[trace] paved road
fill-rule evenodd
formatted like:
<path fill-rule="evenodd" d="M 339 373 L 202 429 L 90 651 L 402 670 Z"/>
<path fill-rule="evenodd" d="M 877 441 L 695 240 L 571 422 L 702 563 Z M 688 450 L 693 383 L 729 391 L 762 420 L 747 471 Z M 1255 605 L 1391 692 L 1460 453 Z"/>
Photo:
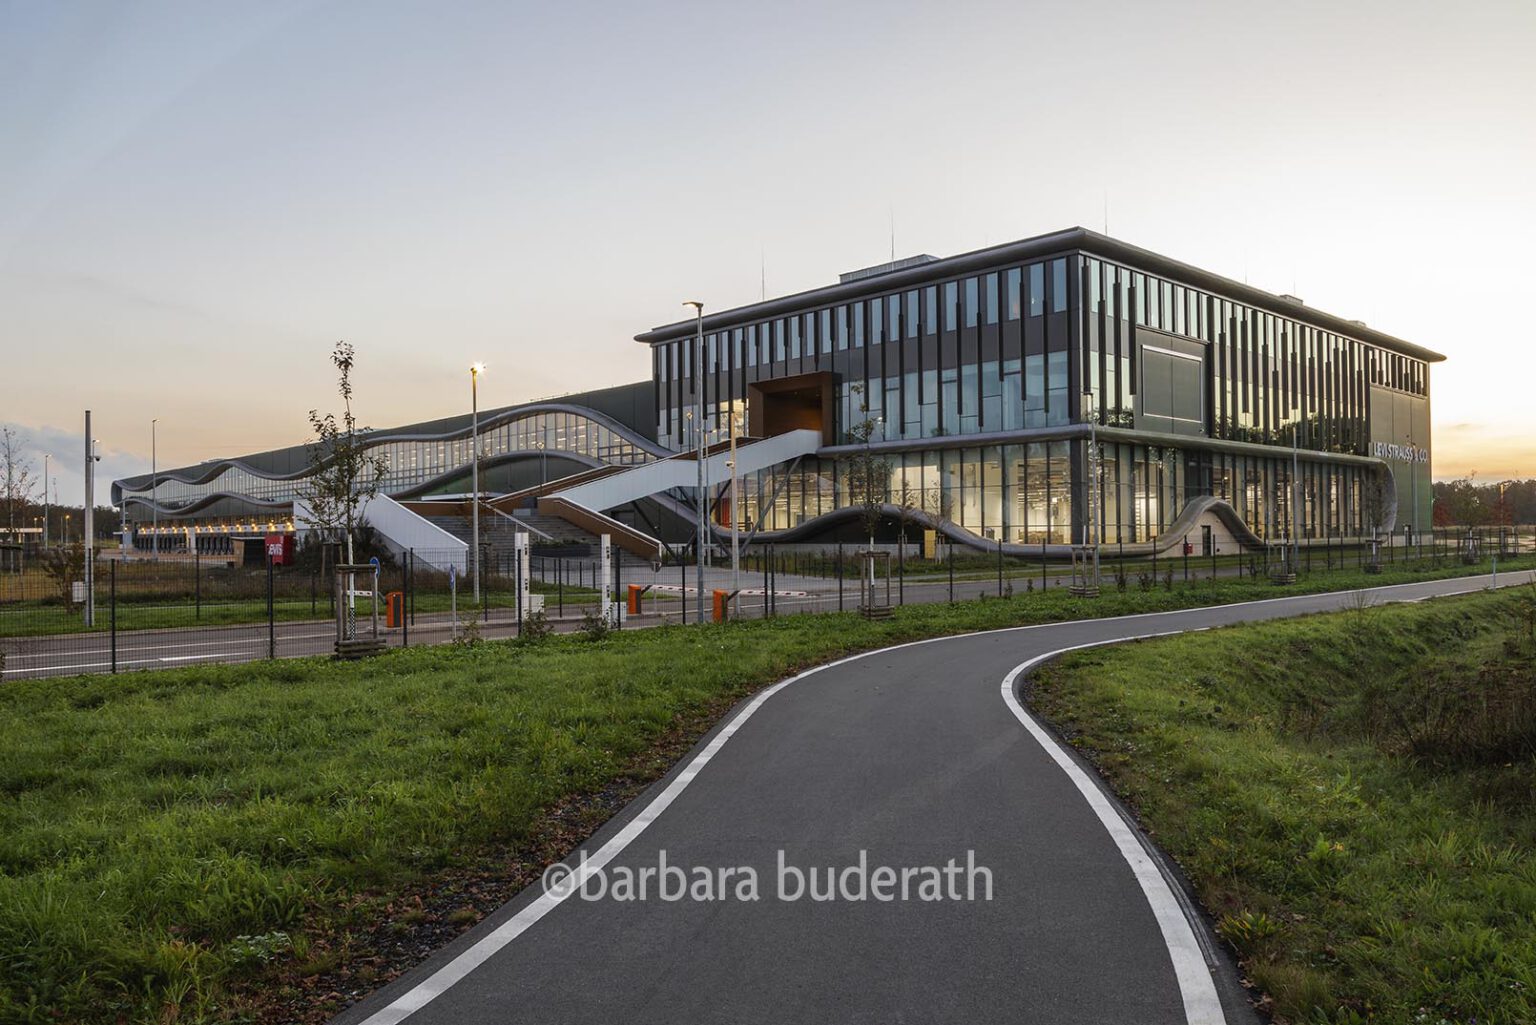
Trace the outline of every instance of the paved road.
<path fill-rule="evenodd" d="M 601 873 L 608 885 L 665 861 L 686 870 L 751 867 L 759 874 L 759 899 L 667 902 L 656 897 L 641 901 L 557 899 L 535 885 L 424 965 L 337 1018 L 337 1025 L 477 1025 L 508 1022 L 851 1022 L 1248 1023 L 1255 1021 L 1229 964 L 1172 874 L 1078 761 L 1015 701 L 1018 667 L 1072 646 L 1348 607 L 1355 599 L 1345 592 L 1181 612 L 1040 626 L 913 644 L 835 663 L 767 690 L 737 709 L 678 767 L 600 831 L 587 846 L 590 893 Z M 787 901 L 779 882 L 779 850 L 789 867 L 839 869 L 860 863 L 902 869 L 973 860 L 991 872 L 993 900 Z M 1377 588 L 1372 600 L 1414 600 L 1488 586 L 1484 577 Z"/>

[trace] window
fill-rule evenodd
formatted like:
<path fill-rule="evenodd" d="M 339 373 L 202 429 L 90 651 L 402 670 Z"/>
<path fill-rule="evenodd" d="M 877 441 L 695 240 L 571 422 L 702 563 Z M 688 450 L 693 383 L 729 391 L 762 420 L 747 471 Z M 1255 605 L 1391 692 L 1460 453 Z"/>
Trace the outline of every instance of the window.
<path fill-rule="evenodd" d="M 949 282 L 944 285 L 945 325 L 945 330 L 950 331 L 956 330 L 958 326 L 958 282 Z"/>
<path fill-rule="evenodd" d="M 832 310 L 824 309 L 818 313 L 819 327 L 818 334 L 822 353 L 826 354 L 832 351 L 833 336 L 831 329 L 831 322 Z"/>
<path fill-rule="evenodd" d="M 998 274 L 994 272 L 986 275 L 983 281 L 983 287 L 985 306 L 985 323 L 991 325 L 997 324 L 999 320 L 998 297 L 997 287 L 998 283 Z"/>
<path fill-rule="evenodd" d="M 1016 321 L 1020 319 L 1022 310 L 1021 281 L 1022 273 L 1020 267 L 1007 270 L 1005 278 L 1007 295 L 1007 320 Z"/>
<path fill-rule="evenodd" d="M 1067 307 L 1067 262 L 1064 258 L 1055 260 L 1051 262 L 1053 280 L 1052 291 L 1052 312 L 1064 312 Z"/>
<path fill-rule="evenodd" d="M 918 293 L 915 289 L 906 293 L 905 334 L 906 338 L 916 338 L 918 334 L 919 319 L 918 314 Z"/>
<path fill-rule="evenodd" d="M 1044 281 L 1044 264 L 1034 264 L 1029 267 L 1029 317 L 1039 316 L 1043 313 L 1045 292 Z"/>
<path fill-rule="evenodd" d="M 791 359 L 800 359 L 801 353 L 800 318 L 797 316 L 789 319 L 789 355 Z"/>
<path fill-rule="evenodd" d="M 848 346 L 847 321 L 847 306 L 840 306 L 835 309 L 836 348 L 840 351 L 846 350 Z"/>
<path fill-rule="evenodd" d="M 883 300 L 877 298 L 870 303 L 870 321 L 869 344 L 874 345 L 880 344 L 883 339 Z"/>
<path fill-rule="evenodd" d="M 853 348 L 862 348 L 865 340 L 864 324 L 865 305 L 862 301 L 851 306 L 853 317 Z"/>
<path fill-rule="evenodd" d="M 895 293 L 886 298 L 887 312 L 886 341 L 897 341 L 901 338 L 900 327 L 901 297 Z"/>
<path fill-rule="evenodd" d="M 978 317 L 978 278 L 972 277 L 965 280 L 965 327 L 972 328 L 977 327 Z"/>
<path fill-rule="evenodd" d="M 937 286 L 927 286 L 924 290 L 924 308 L 923 331 L 926 334 L 936 333 L 938 324 L 937 305 Z"/>

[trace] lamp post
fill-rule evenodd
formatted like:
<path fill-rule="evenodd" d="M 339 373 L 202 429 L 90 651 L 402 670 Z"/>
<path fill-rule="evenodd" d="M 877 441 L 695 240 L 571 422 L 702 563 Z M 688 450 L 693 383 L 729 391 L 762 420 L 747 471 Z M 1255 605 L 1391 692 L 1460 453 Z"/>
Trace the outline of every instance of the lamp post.
<path fill-rule="evenodd" d="M 545 451 L 546 445 L 544 439 L 540 438 L 536 443 L 540 458 L 540 487 L 547 483 L 547 468 Z"/>
<path fill-rule="evenodd" d="M 698 491 L 696 551 L 696 622 L 702 624 L 704 620 L 704 579 L 705 523 L 707 500 L 704 470 L 705 449 L 704 440 L 703 395 L 703 339 L 702 320 L 703 302 L 690 299 L 683 304 L 694 309 L 696 316 L 696 333 L 694 357 L 692 364 L 692 380 L 695 396 L 695 413 L 694 420 L 697 470 L 696 474 Z"/>
<path fill-rule="evenodd" d="M 738 522 L 739 524 L 737 454 L 737 423 L 738 413 L 733 404 L 729 423 L 730 452 L 729 465 L 731 474 L 730 493 L 732 584 L 733 594 L 740 591 L 739 540 Z"/>
<path fill-rule="evenodd" d="M 1092 391 L 1083 391 L 1082 396 L 1084 415 L 1090 425 L 1090 443 L 1087 456 L 1088 484 L 1090 491 L 1088 506 L 1088 541 L 1092 546 L 1093 561 L 1092 566 L 1092 586 L 1096 588 L 1099 584 L 1100 576 L 1098 532 L 1100 490 L 1098 481 L 1099 473 L 1096 427 L 1097 415 L 1094 406 L 1094 397 Z"/>
<path fill-rule="evenodd" d="M 51 517 L 49 486 L 50 472 L 49 468 L 51 456 L 45 452 L 44 493 L 44 504 L 45 508 L 43 524 L 43 546 L 46 550 L 49 545 L 49 525 Z"/>
<path fill-rule="evenodd" d="M 160 544 L 158 530 L 158 500 L 157 490 L 158 486 L 157 467 L 157 429 L 158 419 L 152 419 L 151 423 L 152 435 L 152 469 L 151 492 L 152 520 L 152 561 L 158 561 Z"/>
<path fill-rule="evenodd" d="M 1292 429 L 1293 453 L 1291 488 L 1291 525 L 1292 545 L 1290 573 L 1297 573 L 1299 564 L 1300 500 L 1299 455 L 1299 436 L 1301 423 L 1299 419 Z"/>
<path fill-rule="evenodd" d="M 481 597 L 481 563 L 479 517 L 480 490 L 478 469 L 479 457 L 478 424 L 478 399 L 477 395 L 478 377 L 485 369 L 483 363 L 475 362 L 470 368 L 472 389 L 472 430 L 471 434 L 472 448 L 471 454 L 472 476 L 472 560 L 473 601 L 478 605 Z"/>
<path fill-rule="evenodd" d="M 1406 446 L 1409 465 L 1412 505 L 1410 513 L 1411 519 L 1407 525 L 1408 529 L 1405 533 L 1405 544 L 1412 546 L 1412 534 L 1416 531 L 1417 513 L 1417 487 L 1416 452 L 1412 442 L 1412 431 L 1410 430 L 1405 437 Z"/>
<path fill-rule="evenodd" d="M 96 454 L 96 441 L 91 432 L 92 414 L 88 409 L 85 413 L 85 444 L 83 532 L 85 601 L 84 606 L 84 624 L 88 627 L 95 626 L 94 565 L 94 489 L 95 463 L 99 458 Z"/>

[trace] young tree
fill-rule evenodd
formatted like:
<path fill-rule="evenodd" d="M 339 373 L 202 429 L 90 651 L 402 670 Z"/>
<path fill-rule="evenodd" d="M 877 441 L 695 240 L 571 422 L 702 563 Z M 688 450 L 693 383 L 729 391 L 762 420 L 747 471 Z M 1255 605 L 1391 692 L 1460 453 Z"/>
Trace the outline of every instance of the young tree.
<path fill-rule="evenodd" d="M 39 493 L 39 484 L 34 466 L 26 454 L 23 441 L 15 428 L 8 424 L 0 427 L 0 502 L 3 506 L 6 531 L 10 540 L 16 541 L 18 522 L 36 501 Z"/>
<path fill-rule="evenodd" d="M 870 551 L 874 546 L 875 536 L 883 515 L 883 504 L 887 501 L 890 488 L 890 468 L 887 460 L 876 455 L 872 449 L 872 439 L 880 424 L 878 419 L 870 417 L 867 403 L 861 401 L 859 409 L 865 417 L 850 427 L 848 433 L 849 442 L 863 446 L 857 453 L 847 459 L 847 475 L 850 503 L 859 506 L 861 530 L 869 539 Z M 861 385 L 854 385 L 856 394 L 862 391 Z"/>
<path fill-rule="evenodd" d="M 345 544 L 348 563 L 353 561 L 353 538 L 362 518 L 362 508 L 379 493 L 381 481 L 387 470 L 387 461 L 383 455 L 368 453 L 366 439 L 369 429 L 358 425 L 352 409 L 353 387 L 349 379 L 356 360 L 352 344 L 341 341 L 334 346 L 330 359 L 338 374 L 338 392 L 344 403 L 340 420 L 333 414 L 320 415 L 316 409 L 309 412 L 309 421 L 316 438 L 308 447 L 310 471 L 300 492 L 310 508 L 309 522 L 329 539 Z"/>

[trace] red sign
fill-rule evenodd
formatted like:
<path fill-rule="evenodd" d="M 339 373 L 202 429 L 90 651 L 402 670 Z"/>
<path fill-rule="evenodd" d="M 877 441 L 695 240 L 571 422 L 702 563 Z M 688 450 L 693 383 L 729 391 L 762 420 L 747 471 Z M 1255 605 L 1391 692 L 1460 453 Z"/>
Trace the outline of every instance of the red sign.
<path fill-rule="evenodd" d="M 266 553 L 274 565 L 291 565 L 294 560 L 294 534 L 270 533 L 265 536 Z"/>

